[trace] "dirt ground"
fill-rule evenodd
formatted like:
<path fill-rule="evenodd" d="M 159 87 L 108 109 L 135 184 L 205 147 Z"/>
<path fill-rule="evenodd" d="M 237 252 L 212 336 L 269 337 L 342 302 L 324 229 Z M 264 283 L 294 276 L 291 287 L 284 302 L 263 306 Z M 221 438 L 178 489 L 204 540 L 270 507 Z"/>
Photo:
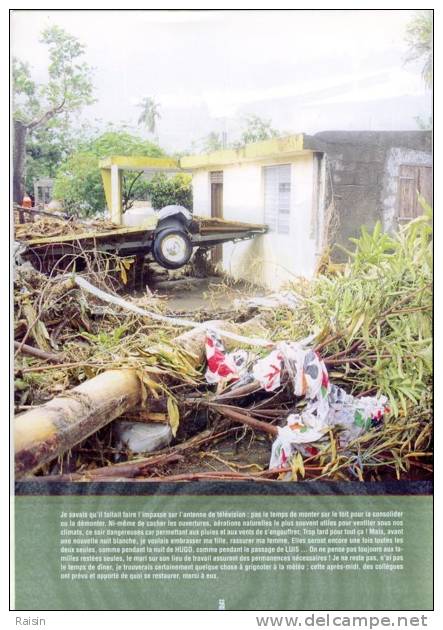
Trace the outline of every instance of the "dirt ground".
<path fill-rule="evenodd" d="M 167 299 L 169 310 L 179 313 L 186 312 L 193 312 L 203 310 L 207 312 L 215 312 L 219 315 L 224 312 L 235 310 L 235 301 L 248 296 L 265 295 L 265 290 L 241 282 L 227 281 L 224 277 L 211 276 L 206 278 L 184 278 L 176 281 L 162 282 L 158 285 L 152 285 L 151 289 L 156 291 L 156 293 Z"/>

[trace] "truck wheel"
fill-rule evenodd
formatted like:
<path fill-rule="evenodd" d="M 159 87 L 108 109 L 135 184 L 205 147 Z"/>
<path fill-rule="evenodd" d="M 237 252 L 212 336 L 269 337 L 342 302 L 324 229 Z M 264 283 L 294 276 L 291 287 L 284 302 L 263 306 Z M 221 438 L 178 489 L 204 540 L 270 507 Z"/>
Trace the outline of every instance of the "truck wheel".
<path fill-rule="evenodd" d="M 170 227 L 160 231 L 155 237 L 153 248 L 153 256 L 158 264 L 168 269 L 177 269 L 185 265 L 190 259 L 192 252 L 192 246 L 191 241 L 187 233 L 176 227 Z"/>

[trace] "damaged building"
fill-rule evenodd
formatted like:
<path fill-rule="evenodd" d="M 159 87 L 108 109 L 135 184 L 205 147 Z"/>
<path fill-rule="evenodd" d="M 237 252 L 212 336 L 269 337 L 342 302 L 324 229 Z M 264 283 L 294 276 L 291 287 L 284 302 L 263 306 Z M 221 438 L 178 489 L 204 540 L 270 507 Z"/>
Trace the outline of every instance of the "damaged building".
<path fill-rule="evenodd" d="M 238 149 L 228 149 L 207 154 L 182 157 L 180 164 L 182 168 L 193 171 L 194 214 L 269 225 L 268 233 L 252 241 L 224 244 L 216 249 L 213 256 L 226 272 L 234 277 L 272 288 L 277 288 L 297 276 L 312 277 L 326 245 L 333 244 L 347 246 L 349 237 L 358 236 L 362 224 L 371 229 L 379 220 L 386 232 L 393 232 L 403 223 L 421 214 L 418 192 L 432 205 L 432 138 L 430 131 L 326 131 L 313 135 L 299 134 L 250 144 Z M 340 260 L 340 250 L 334 247 L 333 255 Z"/>

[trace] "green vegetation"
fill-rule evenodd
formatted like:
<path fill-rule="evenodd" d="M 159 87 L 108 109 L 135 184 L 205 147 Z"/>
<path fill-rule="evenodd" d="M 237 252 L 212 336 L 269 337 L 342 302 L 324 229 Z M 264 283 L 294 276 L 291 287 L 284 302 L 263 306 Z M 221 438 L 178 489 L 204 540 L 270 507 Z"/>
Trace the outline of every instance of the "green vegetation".
<path fill-rule="evenodd" d="M 224 148 L 223 143 L 222 134 L 215 132 L 211 132 L 203 139 L 202 150 L 203 153 L 209 153 L 214 152 L 220 150 Z"/>
<path fill-rule="evenodd" d="M 411 403 L 425 408 L 429 406 L 432 372 L 432 239 L 431 210 L 425 201 L 420 199 L 427 214 L 408 223 L 393 236 L 383 233 L 378 222 L 371 235 L 363 227 L 360 239 L 352 239 L 356 247 L 355 252 L 349 252 L 350 262 L 342 270 L 317 276 L 306 288 L 300 288 L 303 295 L 301 306 L 292 316 L 280 322 L 278 337 L 282 339 L 303 337 L 310 333 L 316 333 L 318 344 L 329 368 L 333 370 L 334 382 L 342 383 L 350 393 L 377 392 L 388 396 L 395 415 L 407 415 Z"/>
<path fill-rule="evenodd" d="M 192 193 L 192 177 L 187 174 L 178 174 L 172 177 L 168 177 L 161 173 L 155 175 L 148 185 L 148 190 L 151 197 L 152 206 L 156 209 L 160 209 L 165 206 L 174 204 L 181 205 L 192 211 L 193 204 Z"/>
<path fill-rule="evenodd" d="M 283 135 L 271 126 L 271 120 L 263 119 L 254 114 L 249 114 L 244 117 L 244 128 L 242 132 L 240 145 L 244 145 L 250 143 L 262 141 L 281 135 Z"/>
<path fill-rule="evenodd" d="M 71 115 L 94 101 L 92 94 L 93 89 L 90 66 L 81 60 L 86 48 L 77 39 L 59 27 L 55 26 L 43 30 L 41 42 L 47 45 L 49 54 L 48 81 L 43 84 L 36 83 L 32 78 L 30 65 L 18 59 L 13 59 L 13 118 L 14 122 L 13 183 L 13 200 L 20 203 L 24 194 L 26 161 L 27 151 L 35 161 L 39 145 L 43 139 L 42 153 L 52 166 L 66 145 L 62 139 L 69 127 Z M 44 130 L 48 130 L 48 134 L 42 136 Z"/>
<path fill-rule="evenodd" d="M 271 124 L 271 120 L 261 118 L 254 114 L 249 114 L 243 117 L 243 128 L 240 136 L 240 140 L 226 144 L 223 140 L 223 134 L 216 132 L 211 132 L 196 144 L 201 146 L 201 153 L 209 153 L 227 148 L 238 149 L 249 143 L 257 142 L 284 135 L 286 132 L 279 131 L 273 128 Z"/>
<path fill-rule="evenodd" d="M 407 26 L 406 39 L 409 46 L 409 54 L 407 60 L 408 62 L 419 61 L 423 62 L 422 73 L 423 79 L 428 87 L 432 87 L 433 75 L 433 51 L 432 47 L 433 27 L 433 18 L 431 10 L 419 10 Z"/>
<path fill-rule="evenodd" d="M 99 159 L 114 155 L 143 155 L 153 157 L 160 157 L 165 154 L 156 144 L 133 135 L 125 131 L 107 131 L 92 139 L 79 144 L 78 150 L 65 161 L 57 170 L 54 188 L 54 197 L 62 201 L 65 209 L 69 213 L 77 213 L 84 216 L 90 216 L 103 211 L 106 206 L 104 191 L 98 163 Z M 140 173 L 126 172 L 123 179 L 123 210 L 130 208 L 134 200 L 146 198 L 149 184 L 146 180 L 142 178 Z"/>

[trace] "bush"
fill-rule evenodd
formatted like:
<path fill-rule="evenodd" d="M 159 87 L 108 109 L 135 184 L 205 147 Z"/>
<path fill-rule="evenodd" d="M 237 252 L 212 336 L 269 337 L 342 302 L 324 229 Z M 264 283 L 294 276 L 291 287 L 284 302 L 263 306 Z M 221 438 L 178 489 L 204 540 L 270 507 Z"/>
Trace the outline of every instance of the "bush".
<path fill-rule="evenodd" d="M 152 206 L 156 209 L 160 209 L 165 206 L 170 205 L 180 205 L 192 211 L 193 204 L 192 193 L 192 177 L 187 174 L 178 174 L 173 177 L 168 177 L 164 174 L 160 173 L 155 175 L 148 184 L 148 191 L 151 197 Z"/>

